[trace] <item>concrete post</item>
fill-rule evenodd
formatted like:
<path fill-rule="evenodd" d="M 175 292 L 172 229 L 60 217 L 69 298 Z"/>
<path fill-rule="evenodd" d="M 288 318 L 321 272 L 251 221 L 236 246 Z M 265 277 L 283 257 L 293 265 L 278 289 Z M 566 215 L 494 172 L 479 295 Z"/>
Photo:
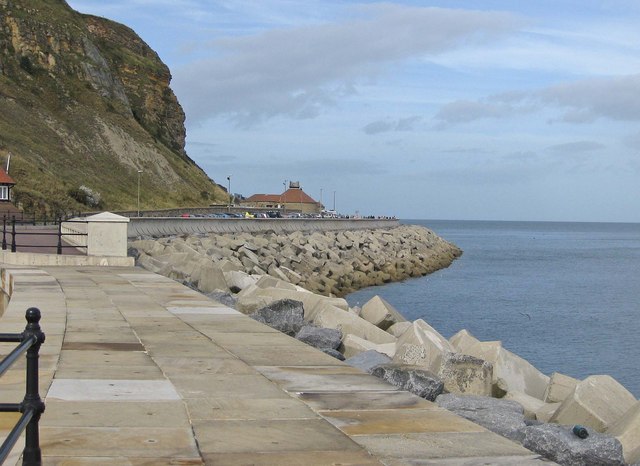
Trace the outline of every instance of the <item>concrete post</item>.
<path fill-rule="evenodd" d="M 87 224 L 87 256 L 103 256 L 126 257 L 127 253 L 127 233 L 129 218 L 120 216 L 109 212 L 104 212 L 86 218 Z"/>

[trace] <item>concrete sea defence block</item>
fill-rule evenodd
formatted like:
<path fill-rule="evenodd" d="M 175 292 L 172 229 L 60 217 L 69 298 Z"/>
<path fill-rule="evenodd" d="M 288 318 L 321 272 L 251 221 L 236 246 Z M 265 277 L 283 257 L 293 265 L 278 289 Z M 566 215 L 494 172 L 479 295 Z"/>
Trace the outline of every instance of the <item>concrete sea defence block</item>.
<path fill-rule="evenodd" d="M 376 295 L 362 306 L 360 315 L 364 319 L 384 330 L 386 330 L 395 323 L 407 321 L 393 306 L 383 299 Z"/>
<path fill-rule="evenodd" d="M 449 352 L 453 353 L 454 349 L 445 338 L 422 319 L 414 321 L 411 328 L 404 332 L 398 340 L 396 354 L 394 358 L 394 363 L 399 364 L 417 366 L 434 373 L 438 373 L 445 352 Z"/>
<path fill-rule="evenodd" d="M 396 338 L 368 322 L 349 312 L 331 305 L 327 305 L 322 307 L 315 315 L 313 319 L 313 323 L 321 327 L 338 329 L 342 331 L 343 335 L 352 334 L 376 344 L 395 343 Z"/>
<path fill-rule="evenodd" d="M 468 331 L 466 329 L 462 329 L 455 334 L 449 339 L 449 343 L 460 353 L 471 354 L 467 352 L 470 347 L 477 343 L 481 342 L 476 338 Z"/>
<path fill-rule="evenodd" d="M 208 293 L 217 290 L 227 291 L 228 289 L 224 274 L 221 269 L 217 267 L 210 261 L 207 262 L 203 262 L 199 268 L 197 285 L 198 289 L 204 293 Z"/>
<path fill-rule="evenodd" d="M 468 347 L 465 353 L 493 363 L 493 396 L 502 396 L 511 391 L 521 392 L 543 401 L 545 391 L 549 382 L 549 377 L 544 374 L 523 358 L 503 348 L 500 341 L 479 342 Z"/>
<path fill-rule="evenodd" d="M 253 276 L 240 271 L 230 270 L 232 271 L 223 271 L 224 276 L 228 287 L 231 292 L 237 293 L 250 286 L 256 284 L 257 278 Z"/>
<path fill-rule="evenodd" d="M 445 352 L 443 356 L 441 364 L 437 374 L 443 381 L 445 391 L 451 393 L 486 396 L 490 396 L 492 391 L 492 379 L 493 369 L 492 364 L 483 360 L 465 354 Z"/>
<path fill-rule="evenodd" d="M 543 400 L 548 403 L 562 402 L 565 398 L 571 394 L 579 382 L 579 380 L 569 376 L 557 372 L 553 372 L 551 376 L 547 387 L 544 394 Z"/>
<path fill-rule="evenodd" d="M 352 334 L 345 335 L 339 348 L 340 350 L 347 359 L 355 356 L 360 353 L 372 350 L 385 355 L 392 359 L 395 354 L 396 348 L 396 343 L 376 344 Z"/>
<path fill-rule="evenodd" d="M 549 421 L 561 424 L 581 424 L 591 427 L 599 432 L 603 432 L 620 420 L 623 416 L 637 401 L 633 395 L 614 379 L 607 375 L 594 375 L 587 378 L 577 384 L 572 394 L 565 399 Z"/>
<path fill-rule="evenodd" d="M 640 401 L 634 404 L 628 411 L 605 432 L 609 435 L 616 437 L 622 445 L 625 461 L 629 464 L 635 464 L 640 463 Z"/>
<path fill-rule="evenodd" d="M 390 326 L 386 331 L 394 336 L 398 338 L 413 325 L 412 322 L 405 321 L 403 322 L 398 322 Z"/>
<path fill-rule="evenodd" d="M 512 391 L 505 395 L 504 399 L 512 400 L 518 402 L 522 407 L 524 411 L 524 415 L 526 419 L 534 420 L 537 419 L 537 413 L 544 407 L 548 405 L 544 402 L 523 392 Z"/>
<path fill-rule="evenodd" d="M 555 403 L 545 403 L 536 410 L 535 415 L 536 420 L 543 422 L 549 422 L 561 404 L 559 401 Z"/>

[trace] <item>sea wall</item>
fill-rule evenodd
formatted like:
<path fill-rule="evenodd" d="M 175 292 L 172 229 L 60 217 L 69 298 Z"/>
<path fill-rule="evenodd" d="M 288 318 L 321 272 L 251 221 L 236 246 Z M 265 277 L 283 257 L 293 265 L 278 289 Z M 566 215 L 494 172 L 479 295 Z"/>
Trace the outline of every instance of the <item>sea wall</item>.
<path fill-rule="evenodd" d="M 188 284 L 204 292 L 209 292 L 215 289 L 232 290 L 239 288 L 230 272 L 240 272 L 257 277 L 267 275 L 321 294 L 341 296 L 361 288 L 424 275 L 447 266 L 462 253 L 459 248 L 439 237 L 426 228 L 410 225 L 371 229 L 350 229 L 346 231 L 320 231 L 325 228 L 372 225 L 388 225 L 388 221 L 341 220 L 324 222 L 320 220 L 311 220 L 293 223 L 285 221 L 270 222 L 271 228 L 264 232 L 202 233 L 130 241 L 129 245 L 139 265 L 147 269 Z M 233 224 L 241 227 L 261 224 L 260 221 L 240 220 Z M 308 226 L 313 231 L 285 231 L 294 227 Z M 274 231 L 274 225 L 286 232 L 282 232 Z"/>
<path fill-rule="evenodd" d="M 286 234 L 296 232 L 350 231 L 392 228 L 400 225 L 397 219 L 345 219 L 315 218 L 311 219 L 301 218 L 265 219 L 235 219 L 163 217 L 142 217 L 140 218 L 131 218 L 128 228 L 128 237 L 132 239 L 141 237 L 152 238 L 166 237 L 173 235 L 195 235 L 213 233 L 221 234 L 234 233 L 267 233 Z"/>

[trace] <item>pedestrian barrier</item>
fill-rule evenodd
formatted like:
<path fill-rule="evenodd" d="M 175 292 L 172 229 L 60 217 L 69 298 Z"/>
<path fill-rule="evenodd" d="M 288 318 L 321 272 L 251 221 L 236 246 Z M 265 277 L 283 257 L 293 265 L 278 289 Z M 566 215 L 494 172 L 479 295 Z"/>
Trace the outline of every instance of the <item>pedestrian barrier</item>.
<path fill-rule="evenodd" d="M 73 231 L 67 228 L 63 234 L 63 223 L 61 219 L 55 222 L 57 225 L 57 231 L 48 231 L 28 230 L 16 231 L 16 224 L 23 224 L 16 220 L 15 216 L 10 219 L 9 226 L 7 223 L 7 217 L 3 215 L 2 244 L 2 250 L 8 250 L 7 236 L 11 235 L 11 241 L 10 246 L 11 252 L 16 252 L 19 247 L 40 248 L 50 248 L 50 245 L 37 245 L 33 244 L 25 245 L 17 244 L 17 236 L 57 236 L 56 254 L 61 255 L 63 248 L 69 248 L 86 247 L 86 239 L 84 242 L 72 241 L 75 245 L 63 245 L 63 237 L 69 239 L 74 236 L 83 237 L 87 236 L 87 232 Z M 80 223 L 84 224 L 84 221 L 80 221 L 66 220 L 64 224 Z M 44 224 L 46 226 L 46 219 Z"/>
<path fill-rule="evenodd" d="M 39 436 L 39 420 L 46 407 L 40 397 L 39 390 L 38 362 L 40 345 L 45 341 L 45 335 L 42 331 L 39 324 L 41 313 L 39 309 L 32 307 L 26 310 L 27 325 L 22 333 L 0 333 L 0 342 L 16 342 L 20 344 L 0 362 L 0 378 L 26 351 L 26 392 L 22 403 L 0 403 L 0 412 L 20 412 L 22 415 L 5 440 L 0 449 L 0 465 L 4 462 L 16 443 L 23 431 L 25 431 L 25 447 L 23 451 L 23 466 L 38 466 L 42 464 Z"/>

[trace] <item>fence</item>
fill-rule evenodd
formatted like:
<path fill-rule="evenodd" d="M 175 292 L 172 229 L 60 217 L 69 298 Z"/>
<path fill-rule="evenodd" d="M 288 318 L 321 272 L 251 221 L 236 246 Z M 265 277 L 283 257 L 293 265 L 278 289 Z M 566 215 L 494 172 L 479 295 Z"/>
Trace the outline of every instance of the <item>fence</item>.
<path fill-rule="evenodd" d="M 0 412 L 20 412 L 22 415 L 5 440 L 0 449 L 0 464 L 2 464 L 12 450 L 23 431 L 25 431 L 25 447 L 23 451 L 23 466 L 33 466 L 42 464 L 39 436 L 39 420 L 46 407 L 40 397 L 39 392 L 38 362 L 40 345 L 45 341 L 45 335 L 42 331 L 39 324 L 41 317 L 40 309 L 32 308 L 27 309 L 25 317 L 27 322 L 24 332 L 16 334 L 0 333 L 0 342 L 18 342 L 18 346 L 0 362 L 0 377 L 26 352 L 26 392 L 22 403 L 0 403 Z"/>
<path fill-rule="evenodd" d="M 55 246 L 57 255 L 62 254 L 63 248 L 69 248 L 86 247 L 86 239 L 83 241 L 72 240 L 73 236 L 86 237 L 86 223 L 83 221 L 77 221 L 69 220 L 64 222 L 66 226 L 63 233 L 63 223 L 61 219 L 49 224 L 57 225 L 57 231 L 50 231 L 30 229 L 23 229 L 20 231 L 16 231 L 16 225 L 26 225 L 32 222 L 17 221 L 14 215 L 8 223 L 6 215 L 3 217 L 2 240 L 2 250 L 7 250 L 8 246 L 7 240 L 7 236 L 11 235 L 10 252 L 16 252 L 18 247 L 39 248 L 50 248 Z M 17 236 L 26 237 L 45 237 L 44 241 L 39 242 L 39 244 L 17 244 Z M 83 232 L 81 227 L 77 229 L 70 228 L 68 224 L 78 223 L 85 225 L 85 231 Z M 56 244 L 41 244 L 42 242 L 47 243 L 46 239 L 53 239 L 53 236 L 57 238 Z M 63 243 L 63 236 L 67 242 L 74 243 L 69 245 Z M 47 225 L 45 217 L 43 225 Z"/>

